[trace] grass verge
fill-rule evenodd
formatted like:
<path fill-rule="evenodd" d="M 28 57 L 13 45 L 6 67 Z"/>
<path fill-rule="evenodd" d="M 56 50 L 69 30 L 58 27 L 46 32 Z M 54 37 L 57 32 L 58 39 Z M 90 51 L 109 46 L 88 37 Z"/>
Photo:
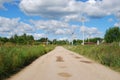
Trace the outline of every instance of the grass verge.
<path fill-rule="evenodd" d="M 0 80 L 2 80 L 10 76 L 10 75 L 15 73 L 24 67 L 29 64 L 37 58 L 45 54 L 55 48 L 53 47 L 55 46 L 43 46 L 39 45 L 41 46 L 1 46 L 0 49 Z"/>
<path fill-rule="evenodd" d="M 113 44 L 109 44 L 105 45 L 103 44 L 98 46 L 96 45 L 87 45 L 81 46 L 83 45 L 75 46 L 65 46 L 66 48 L 80 54 L 92 59 L 98 62 L 111 68 L 119 72 L 120 72 L 120 46 L 117 45 L 119 44 L 114 43 Z"/>

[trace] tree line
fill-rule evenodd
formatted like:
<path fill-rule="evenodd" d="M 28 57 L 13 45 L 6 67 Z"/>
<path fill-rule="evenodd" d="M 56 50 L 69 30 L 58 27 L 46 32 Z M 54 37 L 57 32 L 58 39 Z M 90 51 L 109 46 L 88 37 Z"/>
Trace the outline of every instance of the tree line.
<path fill-rule="evenodd" d="M 70 42 L 67 40 L 58 40 L 56 39 L 52 40 L 52 41 L 47 38 L 44 38 L 44 37 L 37 40 L 36 41 L 32 35 L 27 35 L 24 33 L 23 35 L 19 36 L 16 34 L 13 36 L 9 38 L 4 37 L 0 37 L 0 44 L 3 44 L 9 42 L 16 44 L 23 45 L 29 44 L 27 45 L 37 44 L 35 45 L 40 44 L 46 44 L 48 42 L 50 44 L 61 45 L 68 44 L 72 44 L 72 42 Z M 85 42 L 91 42 L 96 43 L 98 39 L 101 43 L 103 40 L 107 43 L 118 42 L 120 42 L 120 28 L 118 27 L 112 27 L 108 29 L 107 29 L 105 34 L 104 37 L 105 38 L 99 38 L 99 37 L 87 39 L 86 38 Z M 76 39 L 78 40 L 74 39 L 73 42 L 74 45 L 78 45 L 82 43 L 82 40 Z"/>
<path fill-rule="evenodd" d="M 34 37 L 31 35 L 27 35 L 24 33 L 23 35 L 19 36 L 16 34 L 13 36 L 9 38 L 4 37 L 0 37 L 0 43 L 3 44 L 9 42 L 16 44 L 25 44 L 23 45 L 28 44 L 32 44 L 34 41 Z"/>

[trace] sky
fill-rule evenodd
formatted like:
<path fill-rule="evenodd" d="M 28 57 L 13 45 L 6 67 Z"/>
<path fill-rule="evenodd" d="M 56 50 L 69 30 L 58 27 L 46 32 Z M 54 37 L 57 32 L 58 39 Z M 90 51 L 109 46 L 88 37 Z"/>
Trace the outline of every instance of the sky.
<path fill-rule="evenodd" d="M 55 39 L 62 40 L 66 39 L 71 40 L 72 38 L 77 39 L 82 39 L 82 35 L 84 31 L 85 35 L 86 40 L 89 36 L 89 38 L 99 37 L 103 38 L 106 30 L 110 28 L 111 27 L 118 26 L 119 28 L 120 24 L 120 1 L 118 0 L 0 0 L 0 36 L 3 37 L 8 37 L 8 38 L 14 35 L 14 34 L 21 35 L 24 33 L 28 34 L 29 35 L 33 35 L 35 39 L 39 39 L 43 37 L 47 37 L 51 40 Z"/>

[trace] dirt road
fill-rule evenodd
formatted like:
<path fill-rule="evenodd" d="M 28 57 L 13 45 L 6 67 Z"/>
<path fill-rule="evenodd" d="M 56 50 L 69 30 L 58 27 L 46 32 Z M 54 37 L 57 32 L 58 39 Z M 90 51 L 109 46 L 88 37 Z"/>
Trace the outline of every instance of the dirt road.
<path fill-rule="evenodd" d="M 88 59 L 87 59 L 84 57 L 75 53 L 65 49 L 62 47 L 56 47 L 54 50 L 43 56 L 39 58 L 30 65 L 21 71 L 17 74 L 13 76 L 9 79 L 7 80 L 120 80 L 120 74 L 111 70 L 110 69 L 103 66 Z"/>

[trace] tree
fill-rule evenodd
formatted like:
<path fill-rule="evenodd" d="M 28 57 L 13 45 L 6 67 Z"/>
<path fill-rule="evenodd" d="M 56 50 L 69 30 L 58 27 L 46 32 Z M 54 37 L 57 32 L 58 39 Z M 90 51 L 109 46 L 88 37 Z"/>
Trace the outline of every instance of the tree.
<path fill-rule="evenodd" d="M 25 44 L 23 45 L 28 44 L 32 44 L 34 41 L 34 37 L 31 35 L 27 35 L 24 33 L 23 35 L 19 36 L 16 34 L 9 39 L 10 42 L 18 44 Z"/>
<path fill-rule="evenodd" d="M 75 45 L 81 45 L 82 41 L 83 40 L 78 40 L 80 39 L 76 40 L 74 38 L 73 43 Z"/>
<path fill-rule="evenodd" d="M 107 30 L 106 31 L 104 38 L 107 43 L 118 42 L 120 41 L 120 28 L 118 27 L 114 27 L 110 28 Z"/>
<path fill-rule="evenodd" d="M 55 38 L 52 42 L 53 44 L 57 44 L 57 40 Z"/>
<path fill-rule="evenodd" d="M 91 38 L 86 40 L 86 42 L 90 42 L 97 43 L 98 39 L 100 42 L 104 39 L 97 37 L 93 38 Z"/>
<path fill-rule="evenodd" d="M 36 41 L 41 42 L 47 42 L 48 38 L 43 38 L 45 37 L 39 39 Z"/>
<path fill-rule="evenodd" d="M 27 38 L 27 44 L 33 44 L 34 40 L 34 37 L 32 35 L 28 35 Z"/>
<path fill-rule="evenodd" d="M 9 39 L 5 37 L 0 37 L 0 42 L 1 42 L 5 43 L 9 41 Z"/>

